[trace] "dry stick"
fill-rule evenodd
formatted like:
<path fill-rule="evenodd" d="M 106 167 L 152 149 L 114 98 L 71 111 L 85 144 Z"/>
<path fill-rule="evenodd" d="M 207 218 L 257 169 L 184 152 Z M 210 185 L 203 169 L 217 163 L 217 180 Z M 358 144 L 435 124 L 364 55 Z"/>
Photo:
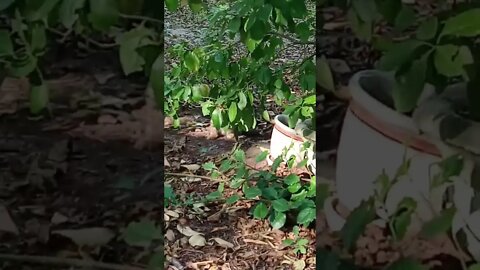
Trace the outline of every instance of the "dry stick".
<path fill-rule="evenodd" d="M 184 177 L 192 177 L 199 178 L 207 180 L 209 180 L 217 182 L 223 182 L 223 181 L 216 179 L 213 178 L 208 176 L 197 175 L 184 173 L 172 173 L 166 172 L 165 175 L 175 176 Z"/>
<path fill-rule="evenodd" d="M 146 270 L 143 268 L 107 263 L 100 262 L 87 260 L 75 259 L 60 258 L 44 256 L 20 255 L 8 254 L 4 254 L 0 253 L 0 260 L 20 261 L 21 262 L 43 264 L 61 266 L 69 266 L 87 268 L 96 268 L 108 270 Z"/>

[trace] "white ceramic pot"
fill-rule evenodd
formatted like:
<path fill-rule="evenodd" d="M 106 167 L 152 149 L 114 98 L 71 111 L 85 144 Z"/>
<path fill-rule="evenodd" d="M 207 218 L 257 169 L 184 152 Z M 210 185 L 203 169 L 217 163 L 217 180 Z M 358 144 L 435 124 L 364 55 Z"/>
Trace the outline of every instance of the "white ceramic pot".
<path fill-rule="evenodd" d="M 297 158 L 298 161 L 303 159 L 301 153 L 302 145 L 304 141 L 302 137 L 298 135 L 296 131 L 288 126 L 288 116 L 282 114 L 276 116 L 274 120 L 274 126 L 271 137 L 270 148 L 270 158 L 269 163 L 273 162 L 276 158 L 282 155 L 285 149 L 289 149 L 286 156 L 287 158 L 293 155 Z"/>
<path fill-rule="evenodd" d="M 406 153 L 406 158 L 412 158 L 409 172 L 411 179 L 411 183 L 402 185 L 395 189 L 395 194 L 390 194 L 389 205 L 393 206 L 406 196 L 417 198 L 424 197 L 429 199 L 436 209 L 440 209 L 442 204 L 441 196 L 431 198 L 429 192 L 429 168 L 431 164 L 440 160 L 440 153 L 434 145 L 420 135 L 411 118 L 403 114 L 396 112 L 393 108 L 391 94 L 394 82 L 394 78 L 391 74 L 373 70 L 365 70 L 354 75 L 349 83 L 352 99 L 345 118 L 337 154 L 336 185 L 339 201 L 350 210 L 352 210 L 374 193 L 374 182 L 384 169 L 388 176 L 393 177 L 401 164 Z M 427 203 L 419 202 L 417 207 L 419 216 L 427 219 L 432 217 L 431 209 Z M 423 92 L 428 94 L 432 93 L 432 88 L 428 88 Z M 425 99 L 427 95 L 420 99 Z"/>

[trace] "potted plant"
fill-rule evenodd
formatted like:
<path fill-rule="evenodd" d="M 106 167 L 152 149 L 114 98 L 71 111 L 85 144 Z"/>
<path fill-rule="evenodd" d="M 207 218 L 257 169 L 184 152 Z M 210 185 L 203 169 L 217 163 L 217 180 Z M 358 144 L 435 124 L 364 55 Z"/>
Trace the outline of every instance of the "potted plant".
<path fill-rule="evenodd" d="M 394 177 L 398 172 L 398 165 L 408 159 L 410 175 L 409 184 L 397 190 L 404 197 L 423 198 L 417 208 L 420 217 L 425 220 L 433 217 L 435 213 L 441 211 L 445 203 L 444 190 L 431 193 L 431 176 L 436 174 L 430 169 L 441 169 L 432 166 L 456 153 L 462 155 L 465 163 L 461 175 L 465 181 L 453 181 L 456 185 L 444 183 L 446 187 L 453 187 L 453 204 L 463 209 L 458 211 L 455 225 L 458 231 L 470 222 L 475 223 L 471 218 L 477 208 L 475 195 L 480 189 L 475 178 L 471 178 L 472 171 L 477 172 L 476 165 L 480 151 L 475 138 L 479 138 L 480 132 L 477 122 L 480 118 L 480 92 L 477 88 L 480 80 L 478 75 L 480 54 L 475 39 L 480 33 L 480 26 L 477 19 L 480 14 L 480 9 L 476 8 L 464 9 L 463 8 L 423 20 L 417 29 L 414 37 L 387 46 L 376 70 L 368 70 L 357 73 L 350 81 L 350 87 L 352 98 L 344 123 L 338 151 L 337 172 L 337 189 L 339 201 L 351 211 L 375 192 L 375 185 L 379 183 L 378 176 L 383 170 L 387 176 Z M 480 259 L 480 250 L 469 250 Z M 468 240 L 478 239 L 471 230 Z"/>
<path fill-rule="evenodd" d="M 313 174 L 315 174 L 316 164 L 315 145 L 316 137 L 316 133 L 314 129 L 313 122 L 311 119 L 301 120 L 299 118 L 293 129 L 289 124 L 289 116 L 285 114 L 279 114 L 274 119 L 274 126 L 271 137 L 270 146 L 270 154 L 267 160 L 270 166 L 280 156 L 285 163 L 294 158 L 293 164 L 298 164 L 303 162 L 301 161 L 306 161 L 306 165 L 309 171 Z"/>

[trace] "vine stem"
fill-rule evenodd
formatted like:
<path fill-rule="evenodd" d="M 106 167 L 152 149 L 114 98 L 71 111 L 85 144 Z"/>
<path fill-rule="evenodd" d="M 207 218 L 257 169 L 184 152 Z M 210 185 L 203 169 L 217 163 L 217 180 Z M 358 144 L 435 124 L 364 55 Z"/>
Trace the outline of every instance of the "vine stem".
<path fill-rule="evenodd" d="M 3 260 L 16 261 L 21 262 L 51 265 L 64 266 L 69 266 L 87 268 L 97 268 L 107 270 L 145 270 L 144 268 L 108 263 L 99 262 L 97 261 L 76 259 L 60 258 L 45 256 L 22 255 L 6 254 L 0 253 L 0 259 Z"/>

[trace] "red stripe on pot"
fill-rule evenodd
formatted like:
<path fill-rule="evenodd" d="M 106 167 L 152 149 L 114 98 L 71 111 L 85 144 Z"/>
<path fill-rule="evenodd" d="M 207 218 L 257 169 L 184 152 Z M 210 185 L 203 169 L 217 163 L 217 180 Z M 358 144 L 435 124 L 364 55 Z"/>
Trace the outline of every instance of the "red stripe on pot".
<path fill-rule="evenodd" d="M 294 135 L 290 134 L 282 129 L 280 126 L 276 125 L 274 125 L 274 128 L 287 137 L 291 138 L 298 141 L 302 142 L 304 141 L 303 138 L 297 135 Z"/>
<path fill-rule="evenodd" d="M 367 110 L 357 103 L 352 100 L 350 103 L 349 110 L 362 122 L 387 138 L 395 141 L 401 144 L 408 142 L 408 146 L 413 149 L 420 152 L 429 154 L 434 156 L 441 157 L 441 153 L 435 145 L 428 142 L 422 137 L 417 135 L 412 134 L 399 128 L 392 125 L 384 122 L 380 120 Z"/>

